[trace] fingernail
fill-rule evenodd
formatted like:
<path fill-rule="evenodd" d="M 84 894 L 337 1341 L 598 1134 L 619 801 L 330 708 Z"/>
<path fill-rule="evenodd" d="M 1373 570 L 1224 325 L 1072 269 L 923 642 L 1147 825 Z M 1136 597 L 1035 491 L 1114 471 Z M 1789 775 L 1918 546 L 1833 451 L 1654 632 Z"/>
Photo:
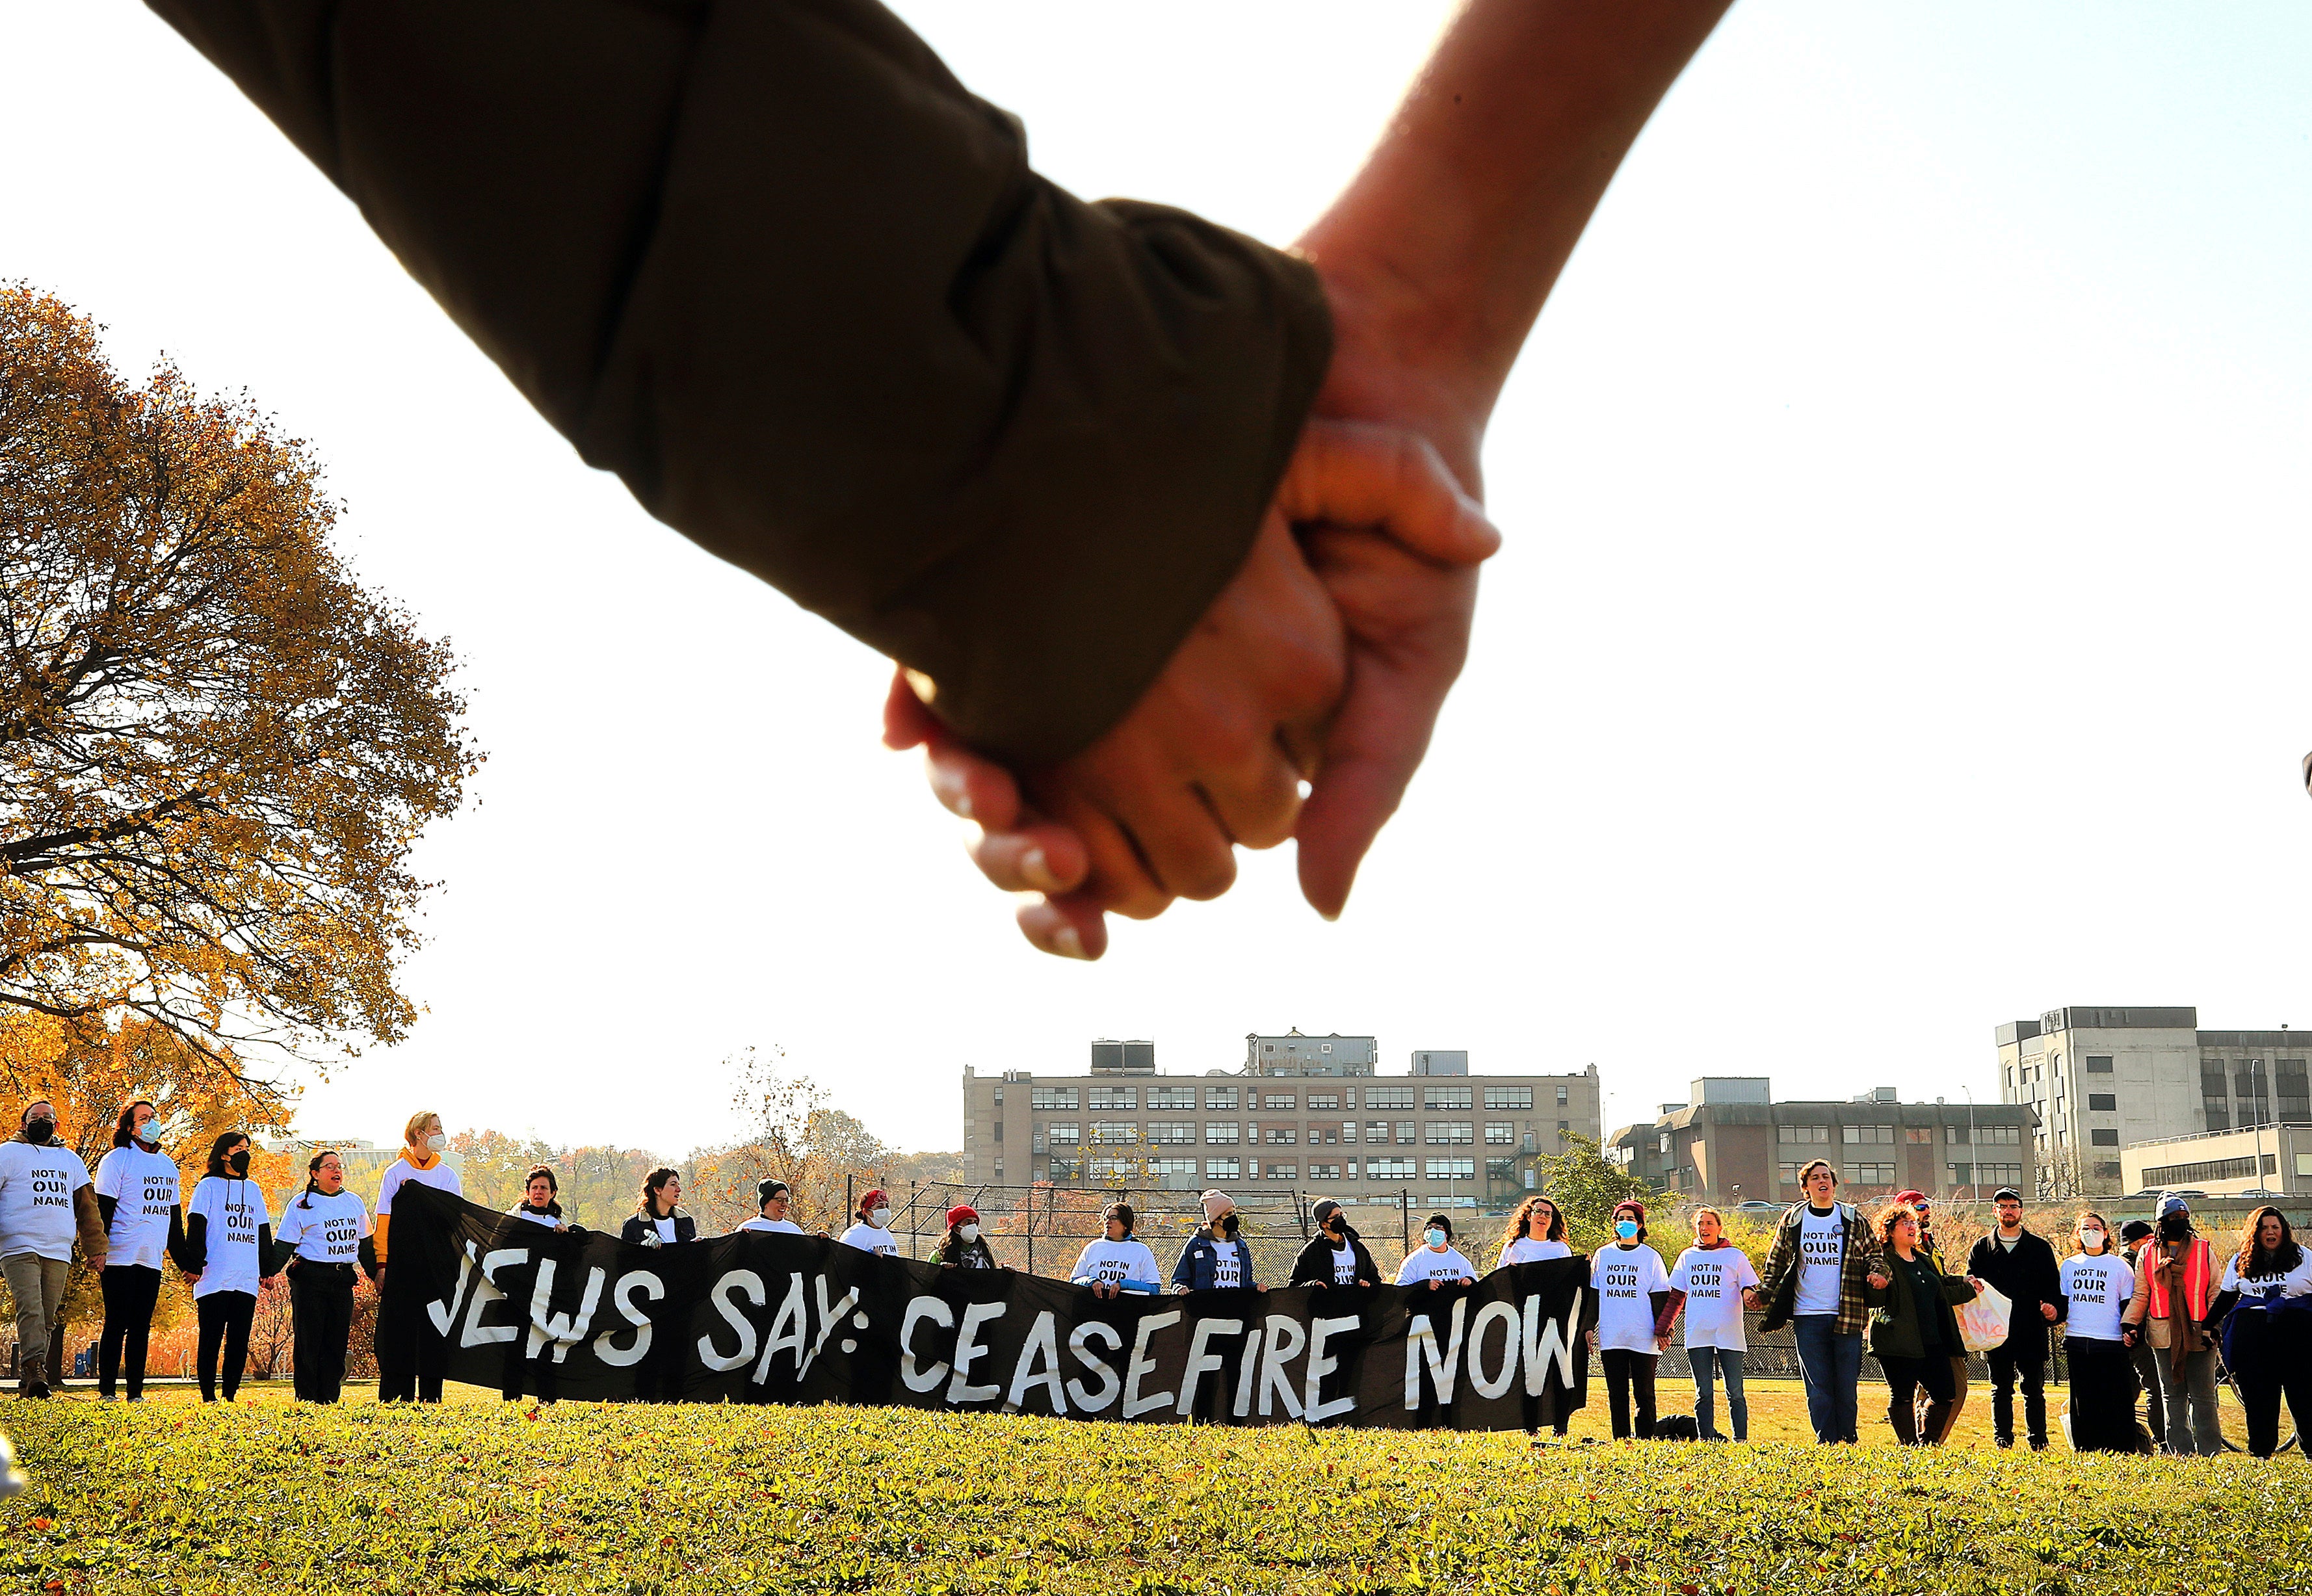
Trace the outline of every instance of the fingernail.
<path fill-rule="evenodd" d="M 1029 886 L 1038 890 L 1055 891 L 1059 890 L 1056 879 L 1050 868 L 1044 850 L 1038 846 L 1026 851 L 1020 859 L 1020 870 L 1022 877 Z"/>
<path fill-rule="evenodd" d="M 933 777 L 934 786 L 943 804 L 959 816 L 968 820 L 973 818 L 973 808 L 968 779 L 959 773 L 935 767 Z"/>
<path fill-rule="evenodd" d="M 1073 925 L 1063 925 L 1052 934 L 1053 951 L 1062 956 L 1081 960 L 1087 958 L 1081 934 Z"/>

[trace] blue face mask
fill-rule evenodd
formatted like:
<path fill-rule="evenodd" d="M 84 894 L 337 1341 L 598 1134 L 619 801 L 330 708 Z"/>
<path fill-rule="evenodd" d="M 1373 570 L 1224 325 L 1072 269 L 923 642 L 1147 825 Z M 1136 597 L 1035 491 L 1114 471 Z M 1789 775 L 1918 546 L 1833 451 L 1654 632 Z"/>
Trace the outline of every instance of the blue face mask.
<path fill-rule="evenodd" d="M 1625 1219 L 1616 1223 L 1615 1228 L 1616 1235 L 1623 1241 L 1631 1241 L 1635 1239 L 1640 1228 L 1636 1222 Z"/>
<path fill-rule="evenodd" d="M 1446 1232 L 1441 1229 L 1432 1228 L 1425 1231 L 1425 1240 L 1428 1245 L 1432 1248 L 1441 1249 L 1445 1245 L 1449 1238 Z"/>

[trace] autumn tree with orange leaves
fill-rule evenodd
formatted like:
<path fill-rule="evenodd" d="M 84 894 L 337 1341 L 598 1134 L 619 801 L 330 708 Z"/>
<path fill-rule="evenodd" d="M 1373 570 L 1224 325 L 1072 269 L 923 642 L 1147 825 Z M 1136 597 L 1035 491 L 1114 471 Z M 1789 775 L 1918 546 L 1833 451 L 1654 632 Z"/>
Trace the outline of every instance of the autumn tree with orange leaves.
<path fill-rule="evenodd" d="M 0 285 L 0 1010 L 56 1022 L 100 1051 L 118 1034 L 146 1048 L 156 1026 L 177 1039 L 188 1092 L 226 1084 L 252 1124 L 280 1121 L 291 1063 L 318 1064 L 405 1034 L 416 1011 L 396 983 L 398 964 L 416 942 L 411 913 L 427 887 L 408 867 L 411 847 L 428 821 L 453 811 L 480 757 L 469 739 L 448 644 L 425 636 L 405 609 L 357 583 L 328 543 L 339 506 L 324 495 L 312 452 L 242 400 L 205 399 L 165 363 L 142 389 L 126 386 L 103 357 L 95 326 L 51 296 Z"/>

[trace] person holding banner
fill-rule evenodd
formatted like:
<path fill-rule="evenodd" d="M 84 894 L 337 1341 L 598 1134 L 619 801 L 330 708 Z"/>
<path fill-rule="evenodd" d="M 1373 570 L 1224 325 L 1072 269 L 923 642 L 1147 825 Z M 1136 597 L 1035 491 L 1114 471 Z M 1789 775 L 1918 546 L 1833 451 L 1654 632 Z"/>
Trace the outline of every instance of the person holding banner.
<path fill-rule="evenodd" d="M 1403 1258 L 1395 1281 L 1400 1287 L 1425 1284 L 1432 1291 L 1445 1284 L 1472 1285 L 1475 1281 L 1474 1266 L 1452 1246 L 1453 1235 L 1450 1216 L 1436 1212 L 1425 1220 L 1422 1244 Z"/>
<path fill-rule="evenodd" d="M 2248 1216 L 2238 1253 L 2229 1261 L 2209 1318 L 2221 1326 L 2223 1360 L 2235 1380 L 2246 1415 L 2249 1452 L 2258 1458 L 2270 1458 L 2278 1447 L 2278 1416 L 2283 1395 L 2300 1446 L 2312 1439 L 2312 1259 L 2293 1236 L 2289 1221 L 2277 1208 L 2265 1205 Z"/>
<path fill-rule="evenodd" d="M 854 1222 L 838 1239 L 841 1244 L 887 1258 L 897 1258 L 899 1251 L 896 1240 L 888 1227 L 890 1213 L 888 1196 L 881 1188 L 873 1188 L 863 1194 L 857 1206 Z"/>
<path fill-rule="evenodd" d="M 1572 1252 L 1565 1239 L 1565 1227 L 1562 1214 L 1546 1196 L 1537 1194 L 1525 1199 L 1511 1218 L 1502 1238 L 1495 1267 L 1570 1258 Z"/>
<path fill-rule="evenodd" d="M 1207 1220 L 1187 1241 L 1171 1273 L 1173 1292 L 1249 1288 L 1265 1292 L 1256 1280 L 1250 1245 L 1240 1235 L 1241 1223 L 1233 1200 L 1216 1189 L 1207 1189 L 1199 1200 Z"/>
<path fill-rule="evenodd" d="M 1616 1241 L 1600 1250 L 1592 1260 L 1591 1285 L 1598 1299 L 1597 1325 L 1590 1332 L 1590 1346 L 1598 1352 L 1607 1381 L 1610 1426 L 1614 1439 L 1651 1439 L 1656 1416 L 1655 1375 L 1659 1355 L 1668 1337 L 1656 1329 L 1668 1306 L 1670 1285 L 1660 1254 L 1646 1244 L 1646 1211 L 1642 1204 L 1632 1198 L 1617 1205 L 1611 1214 Z M 1634 1395 L 1636 1410 L 1633 1426 L 1631 1409 Z"/>
<path fill-rule="evenodd" d="M 1109 1205 L 1103 1214 L 1103 1236 L 1085 1245 L 1071 1273 L 1072 1283 L 1090 1287 L 1096 1297 L 1112 1298 L 1127 1290 L 1152 1295 L 1162 1293 L 1158 1263 L 1152 1251 L 1132 1234 L 1137 1215 L 1131 1205 L 1121 1201 Z"/>
<path fill-rule="evenodd" d="M 309 1182 L 302 1195 L 285 1208 L 274 1243 L 285 1254 L 293 1300 L 293 1388 L 297 1400 L 334 1405 L 340 1398 L 353 1311 L 355 1266 L 361 1240 L 372 1231 L 366 1208 L 358 1195 L 345 1189 L 342 1161 L 336 1150 L 323 1150 L 309 1161 Z"/>
<path fill-rule="evenodd" d="M 414 1299 L 406 1303 L 386 1291 L 390 1224 L 395 1196 L 406 1183 L 422 1184 L 462 1198 L 462 1182 L 444 1156 L 448 1144 L 441 1117 L 433 1110 L 420 1109 L 406 1122 L 402 1153 L 383 1175 L 373 1223 L 372 1245 L 380 1301 L 373 1344 L 379 1372 L 379 1400 L 441 1401 L 447 1352 L 442 1338 Z"/>
<path fill-rule="evenodd" d="M 550 1165 L 539 1164 L 532 1167 L 525 1175 L 523 1200 L 505 1212 L 510 1215 L 557 1232 L 569 1230 L 558 1203 L 558 1179 Z"/>
<path fill-rule="evenodd" d="M 1768 1305 L 1760 1329 L 1768 1333 L 1791 1323 L 1812 1425 L 1819 1444 L 1858 1443 L 1859 1386 L 1864 1333 L 1870 1316 L 1866 1289 L 1884 1290 L 1889 1284 L 1873 1228 L 1852 1205 L 1835 1201 L 1838 1174 L 1826 1160 L 1814 1159 L 1800 1171 L 1804 1199 L 1785 1210 L 1763 1267 L 1760 1293 Z"/>
<path fill-rule="evenodd" d="M 2122 1314 L 2134 1290 L 2132 1268 L 2112 1248 L 2108 1223 L 2099 1213 L 2083 1213 L 2075 1228 L 2075 1250 L 2064 1262 L 2060 1274 L 2069 1380 L 2069 1436 L 2074 1451 L 2132 1452 L 2137 1450 L 2134 1408 L 2138 1381 L 2129 1351 L 2122 1343 Z"/>
<path fill-rule="evenodd" d="M 1964 1347 L 1953 1307 L 1973 1301 L 1982 1288 L 1979 1280 L 1944 1274 L 1935 1255 L 1919 1250 L 1917 1213 L 1906 1205 L 1890 1204 L 1878 1215 L 1876 1228 L 1887 1285 L 1866 1285 L 1866 1299 L 1872 1311 L 1868 1336 L 1870 1351 L 1881 1363 L 1890 1390 L 1888 1419 L 1900 1444 L 1937 1445 L 1945 1431 L 1943 1408 L 1952 1399 L 1949 1363 L 1953 1349 Z M 1922 1385 L 1931 1394 L 1926 1421 L 1919 1421 L 1914 1400 Z"/>
<path fill-rule="evenodd" d="M 2214 1344 L 2209 1326 L 2218 1280 L 2211 1246 L 2194 1230 L 2187 1200 L 2171 1190 L 2158 1201 L 2156 1235 L 2138 1257 L 2135 1293 L 2123 1317 L 2127 1335 L 2147 1340 L 2155 1353 L 2154 1365 L 2166 1419 L 2166 1450 L 2173 1455 L 2216 1456 L 2225 1449 L 2218 1420 Z"/>
<path fill-rule="evenodd" d="M 1659 1342 L 1665 1344 L 1682 1309 L 1686 1319 L 1686 1348 L 1696 1393 L 1695 1419 L 1702 1440 L 1724 1440 L 1715 1430 L 1714 1379 L 1723 1378 L 1734 1441 L 1747 1441 L 1747 1413 L 1743 1371 L 1747 1345 L 1743 1309 L 1755 1303 L 1759 1276 L 1745 1253 L 1723 1237 L 1723 1216 L 1712 1206 L 1695 1208 L 1692 1218 L 1696 1240 L 1668 1272 L 1668 1298 L 1655 1326 Z"/>
<path fill-rule="evenodd" d="M 1379 1278 L 1379 1269 L 1357 1232 L 1350 1225 L 1341 1204 L 1329 1198 L 1317 1202 L 1311 1213 L 1318 1232 L 1305 1246 L 1294 1264 L 1289 1285 L 1372 1286 Z"/>
<path fill-rule="evenodd" d="M 174 1160 L 159 1151 L 161 1127 L 153 1103 L 139 1099 L 123 1109 L 117 1122 L 112 1148 L 100 1162 L 93 1184 L 109 1248 L 99 1280 L 105 1307 L 99 1356 L 99 1394 L 101 1400 L 113 1401 L 125 1355 L 127 1400 L 141 1402 L 151 1322 L 157 1302 L 164 1253 L 182 1251 L 184 1241 L 180 1172 Z"/>
<path fill-rule="evenodd" d="M 970 1205 L 960 1205 L 947 1211 L 947 1232 L 931 1258 L 944 1267 L 994 1269 L 999 1267 L 983 1234 L 979 1215 Z"/>
<path fill-rule="evenodd" d="M 694 1242 L 696 1239 L 696 1221 L 679 1206 L 682 1187 L 678 1171 L 661 1165 L 649 1171 L 639 1191 L 636 1212 L 622 1225 L 621 1239 L 626 1242 L 650 1248 Z"/>
<path fill-rule="evenodd" d="M 188 1215 L 185 1277 L 193 1283 L 197 1320 L 197 1371 L 203 1403 L 215 1402 L 220 1383 L 225 1402 L 234 1401 L 242 1373 L 260 1283 L 279 1272 L 273 1253 L 270 1216 L 264 1191 L 249 1178 L 252 1144 L 246 1134 L 227 1131 L 215 1139 L 203 1179 L 197 1183 Z"/>
<path fill-rule="evenodd" d="M 766 1176 L 757 1183 L 758 1215 L 738 1226 L 740 1232 L 801 1235 L 801 1228 L 789 1217 L 792 1199 L 791 1189 L 786 1182 Z"/>

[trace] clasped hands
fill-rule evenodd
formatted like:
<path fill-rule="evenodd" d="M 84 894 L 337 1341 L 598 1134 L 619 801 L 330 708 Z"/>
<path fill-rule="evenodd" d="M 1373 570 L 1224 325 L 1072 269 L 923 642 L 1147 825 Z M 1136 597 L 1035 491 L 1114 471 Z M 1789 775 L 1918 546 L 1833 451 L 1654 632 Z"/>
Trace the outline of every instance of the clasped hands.
<path fill-rule="evenodd" d="M 1008 890 L 1043 894 L 1017 915 L 1028 940 L 1048 952 L 1092 960 L 1106 951 L 1106 912 L 1149 919 L 1179 899 L 1215 899 L 1235 881 L 1234 846 L 1265 848 L 1295 837 L 1303 895 L 1327 918 L 1342 912 L 1361 861 L 1421 761 L 1437 714 L 1466 657 L 1478 565 L 1500 547 L 1500 536 L 1432 444 L 1414 431 L 1366 421 L 1309 421 L 1245 563 L 1125 717 L 1082 753 L 1052 767 L 1014 771 L 957 741 L 898 673 L 885 707 L 885 741 L 893 748 L 924 747 L 933 790 L 947 807 L 982 828 L 971 853 L 988 881 Z"/>

